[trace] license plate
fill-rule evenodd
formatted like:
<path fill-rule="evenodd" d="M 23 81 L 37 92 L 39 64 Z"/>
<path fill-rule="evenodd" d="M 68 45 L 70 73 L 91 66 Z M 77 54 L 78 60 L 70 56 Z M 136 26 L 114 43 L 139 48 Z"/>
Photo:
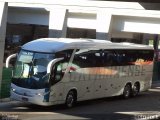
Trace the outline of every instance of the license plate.
<path fill-rule="evenodd" d="M 23 102 L 24 101 L 28 101 L 28 98 L 22 97 Z"/>

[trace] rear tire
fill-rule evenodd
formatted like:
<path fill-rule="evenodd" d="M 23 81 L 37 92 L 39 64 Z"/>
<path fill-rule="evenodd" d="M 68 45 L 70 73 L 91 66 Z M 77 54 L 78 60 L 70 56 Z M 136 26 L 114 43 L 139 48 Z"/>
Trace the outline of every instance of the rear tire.
<path fill-rule="evenodd" d="M 75 92 L 71 90 L 72 91 L 69 91 L 66 98 L 66 102 L 65 103 L 66 107 L 70 108 L 74 106 L 76 102 L 76 96 Z"/>
<path fill-rule="evenodd" d="M 132 96 L 134 97 L 138 95 L 140 90 L 140 86 L 139 83 L 136 82 L 133 87 L 132 90 Z"/>
<path fill-rule="evenodd" d="M 124 88 L 123 94 L 123 98 L 128 99 L 131 95 L 131 85 L 130 84 L 126 84 L 126 86 Z"/>

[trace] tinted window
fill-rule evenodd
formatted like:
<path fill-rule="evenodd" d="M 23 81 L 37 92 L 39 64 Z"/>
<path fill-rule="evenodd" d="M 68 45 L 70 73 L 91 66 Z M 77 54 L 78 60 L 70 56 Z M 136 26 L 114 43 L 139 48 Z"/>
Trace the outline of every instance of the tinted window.
<path fill-rule="evenodd" d="M 147 65 L 147 62 L 152 62 L 153 60 L 153 54 L 154 56 L 153 50 L 116 50 L 112 51 L 104 50 L 104 57 L 103 59 L 105 60 L 104 64 L 105 62 L 104 66 L 116 66 L 131 65 L 145 64 L 146 63 Z"/>
<path fill-rule="evenodd" d="M 101 50 L 93 50 L 84 49 L 77 51 L 74 57 L 73 64 L 74 64 L 81 68 L 94 67 L 98 67 L 102 66 L 102 54 Z"/>
<path fill-rule="evenodd" d="M 129 65 L 144 64 L 146 62 L 152 61 L 153 59 L 153 50 L 92 50 L 85 49 L 77 51 L 74 58 L 73 63 L 74 64 L 81 68 L 93 67 L 97 67 L 114 66 L 120 66 Z"/>

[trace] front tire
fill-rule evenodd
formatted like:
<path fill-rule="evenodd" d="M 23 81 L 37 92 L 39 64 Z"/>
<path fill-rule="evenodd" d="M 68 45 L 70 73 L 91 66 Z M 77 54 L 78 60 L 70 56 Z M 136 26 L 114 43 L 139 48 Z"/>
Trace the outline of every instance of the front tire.
<path fill-rule="evenodd" d="M 123 98 L 128 99 L 131 95 L 131 85 L 130 84 L 126 84 L 126 86 L 124 88 L 123 94 Z"/>
<path fill-rule="evenodd" d="M 69 108 L 73 107 L 75 105 L 76 101 L 76 95 L 74 91 L 69 91 L 67 95 L 65 105 Z"/>

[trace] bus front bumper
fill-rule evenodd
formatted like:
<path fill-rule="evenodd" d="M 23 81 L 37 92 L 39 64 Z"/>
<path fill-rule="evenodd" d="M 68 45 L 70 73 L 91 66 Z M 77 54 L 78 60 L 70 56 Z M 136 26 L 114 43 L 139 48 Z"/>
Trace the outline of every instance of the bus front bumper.
<path fill-rule="evenodd" d="M 10 95 L 11 100 L 15 100 L 27 103 L 32 103 L 33 104 L 45 106 L 49 106 L 53 104 L 54 103 L 46 102 L 45 102 L 43 97 L 41 96 L 30 97 L 28 96 L 20 95 L 12 91 L 11 92 L 11 97 Z"/>
<path fill-rule="evenodd" d="M 35 89 L 30 89 L 19 87 L 13 84 L 11 84 L 11 93 L 10 91 L 11 95 L 10 98 L 14 100 L 21 101 L 23 102 L 35 104 L 45 106 L 53 105 L 53 103 L 50 103 L 49 100 L 49 91 L 48 94 L 44 95 L 42 94 L 45 93 L 46 89 L 39 89 L 35 90 L 37 89 L 33 90 Z"/>

